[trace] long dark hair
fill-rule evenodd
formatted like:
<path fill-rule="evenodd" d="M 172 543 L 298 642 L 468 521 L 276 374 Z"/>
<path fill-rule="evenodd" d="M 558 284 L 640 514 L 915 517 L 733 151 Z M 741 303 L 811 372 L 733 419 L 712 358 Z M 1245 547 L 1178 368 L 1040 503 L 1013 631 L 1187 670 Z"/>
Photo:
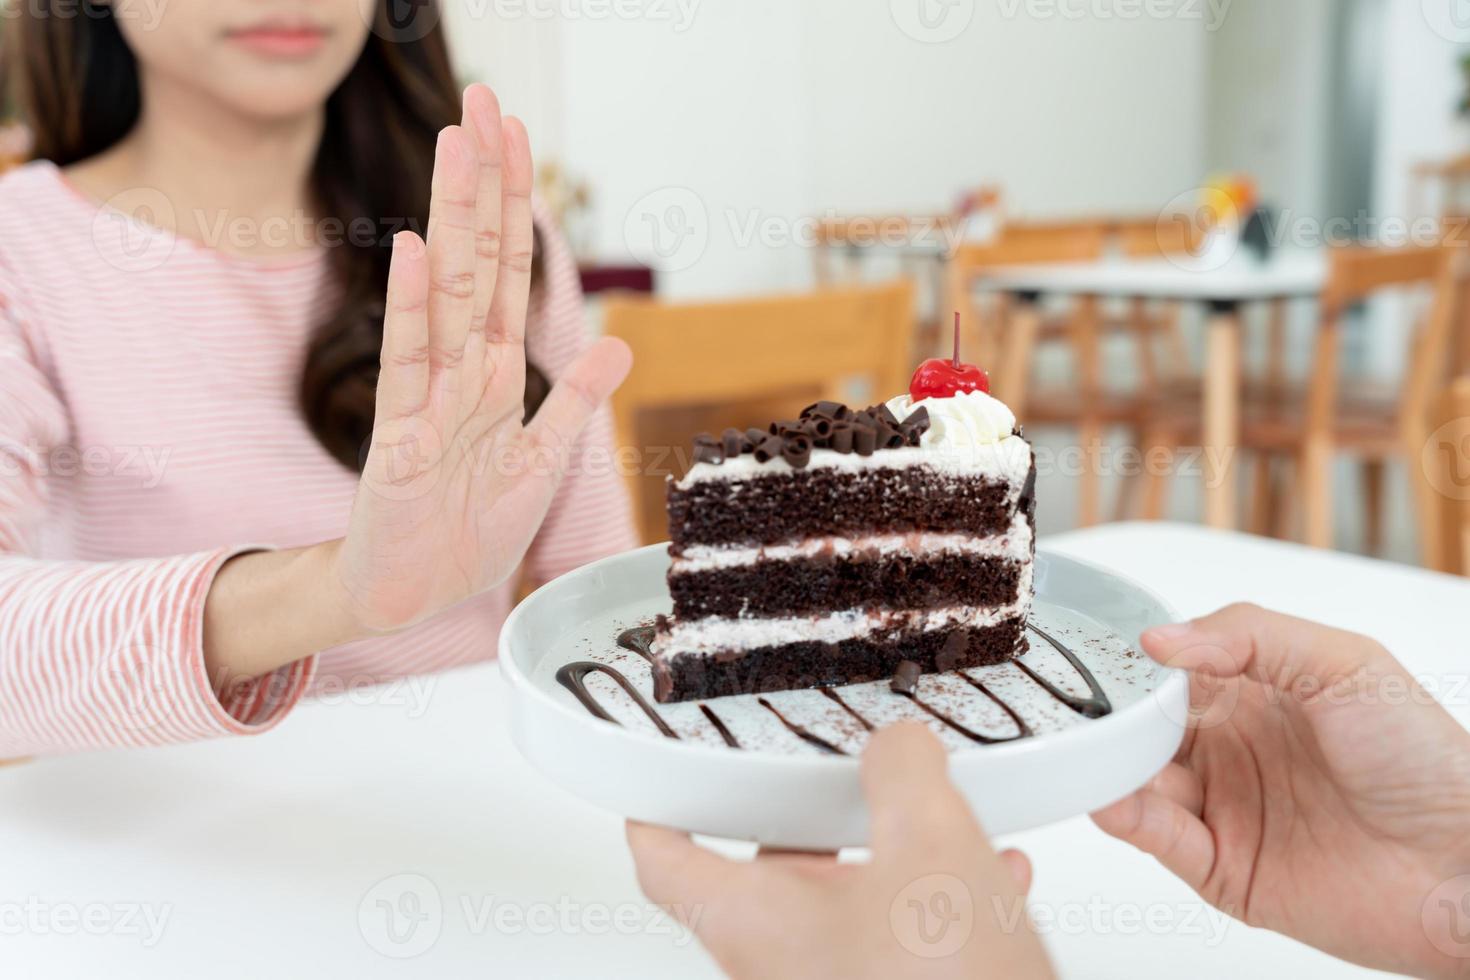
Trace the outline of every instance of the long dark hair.
<path fill-rule="evenodd" d="M 391 235 L 402 225 L 424 233 L 437 131 L 460 120 L 459 92 L 434 0 L 415 0 L 405 18 L 389 8 L 396 0 L 381 0 L 367 44 L 352 69 L 327 102 L 324 131 L 310 178 L 318 217 L 336 219 L 342 228 L 376 227 L 374 235 L 345 234 L 330 252 L 331 271 L 342 300 L 313 336 L 300 383 L 300 406 L 310 430 L 335 459 L 351 469 L 360 469 L 363 447 L 371 433 Z M 7 30 L 5 88 L 34 137 L 34 156 L 64 166 L 92 157 L 123 138 L 137 122 L 141 106 L 138 66 L 107 6 L 90 0 L 62 15 L 56 0 L 40 5 L 32 0 Z M 533 413 L 546 389 L 545 378 L 527 365 L 526 414 Z"/>

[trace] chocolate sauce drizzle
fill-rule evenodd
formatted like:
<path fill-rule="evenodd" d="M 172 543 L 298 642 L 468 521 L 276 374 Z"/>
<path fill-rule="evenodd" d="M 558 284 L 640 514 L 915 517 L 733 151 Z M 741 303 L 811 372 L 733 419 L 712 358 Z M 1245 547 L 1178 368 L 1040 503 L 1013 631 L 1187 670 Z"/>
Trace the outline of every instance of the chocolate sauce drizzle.
<path fill-rule="evenodd" d="M 769 711 L 793 734 L 802 740 L 828 753 L 839 755 L 847 755 L 841 749 L 799 725 L 794 723 L 788 719 L 764 697 L 758 699 L 758 703 Z"/>
<path fill-rule="evenodd" d="M 1097 719 L 1110 714 L 1113 710 L 1110 702 L 1094 675 L 1076 656 L 1072 651 L 1051 635 L 1029 621 L 1026 628 L 1042 637 L 1071 664 L 1089 687 L 1090 697 L 1080 698 L 1062 691 L 1019 660 L 1012 662 L 1046 691 L 1069 708 L 1088 719 Z"/>
<path fill-rule="evenodd" d="M 1090 694 L 1084 698 L 1064 692 L 1019 659 L 1010 661 L 1040 687 L 1065 706 L 1088 719 L 1102 718 L 1113 711 L 1112 705 L 1095 676 L 1070 649 L 1049 633 L 1028 622 L 1027 628 L 1041 637 L 1066 659 L 1088 686 Z M 578 662 L 565 665 L 557 671 L 556 678 L 594 717 L 617 724 L 616 720 L 592 696 L 585 683 L 588 674 L 599 672 L 611 677 L 633 700 L 664 736 L 676 739 L 680 738 L 623 674 L 611 666 L 590 662 Z M 912 692 L 897 692 L 940 722 L 965 737 L 980 744 L 999 744 L 1031 737 L 1035 733 L 1010 704 L 964 671 L 955 671 L 956 676 L 973 686 L 1003 710 L 1016 726 L 1017 734 L 999 737 L 976 732 L 923 701 Z M 769 711 L 796 737 L 829 754 L 848 755 L 839 747 L 788 719 L 762 696 L 757 702 Z M 617 638 L 617 645 L 652 662 L 651 645 L 655 630 L 652 625 L 642 625 L 623 631 Z M 743 747 L 724 722 L 707 704 L 700 703 L 700 710 L 728 747 L 739 749 Z M 875 727 L 831 687 L 819 687 L 818 691 L 839 706 L 869 732 Z"/>
<path fill-rule="evenodd" d="M 625 630 L 617 638 L 617 645 L 621 648 L 626 649 L 637 654 L 652 663 L 651 645 L 655 634 L 655 626 L 645 624 Z"/>
<path fill-rule="evenodd" d="M 623 674 L 610 666 L 591 662 L 578 662 L 565 665 L 558 670 L 556 676 L 557 681 L 570 691 L 589 712 L 600 719 L 618 724 L 617 720 L 607 713 L 586 688 L 585 679 L 588 674 L 598 672 L 610 677 L 627 693 L 666 737 L 678 739 L 677 735 Z"/>

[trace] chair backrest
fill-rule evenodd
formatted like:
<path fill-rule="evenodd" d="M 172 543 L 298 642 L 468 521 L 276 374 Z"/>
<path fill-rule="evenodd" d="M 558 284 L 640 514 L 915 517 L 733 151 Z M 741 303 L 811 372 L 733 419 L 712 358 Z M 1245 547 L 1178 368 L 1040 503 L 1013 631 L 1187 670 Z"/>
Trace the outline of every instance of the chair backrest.
<path fill-rule="evenodd" d="M 793 296 L 691 304 L 668 304 L 645 298 L 615 297 L 605 303 L 605 332 L 623 339 L 634 349 L 634 368 L 613 399 L 620 451 L 636 450 L 639 459 L 630 480 L 645 541 L 663 539 L 663 476 L 678 469 L 666 464 L 688 451 L 694 431 L 679 433 L 679 441 L 668 448 L 650 445 L 643 433 L 651 416 L 661 410 L 700 408 L 719 425 L 739 425 L 742 420 L 721 413 L 721 407 L 760 401 L 779 404 L 779 411 L 794 415 L 806 403 L 820 397 L 847 398 L 844 388 L 860 378 L 874 402 L 905 390 L 913 369 L 908 353 L 915 322 L 913 285 L 903 281 L 882 285 L 840 288 Z"/>
<path fill-rule="evenodd" d="M 974 352 L 968 359 L 981 364 L 999 364 L 1004 358 L 1003 314 L 988 318 L 975 302 L 974 283 L 987 269 L 1005 265 L 1095 261 L 1103 257 L 1107 243 L 1107 222 L 1099 220 L 1077 221 L 1032 221 L 1007 223 L 992 242 L 960 244 L 950 255 L 946 269 L 947 308 L 961 312 L 966 331 L 965 350 Z"/>
<path fill-rule="evenodd" d="M 1396 409 L 1401 426 L 1422 426 L 1431 401 L 1448 376 L 1447 362 L 1464 280 L 1464 259 L 1459 250 L 1439 245 L 1396 248 L 1349 246 L 1330 250 L 1329 273 L 1320 300 L 1320 321 L 1311 376 L 1307 423 L 1309 431 L 1328 432 L 1336 406 L 1341 319 L 1352 307 L 1386 291 L 1420 287 L 1431 290 L 1431 302 L 1422 323 L 1411 333 L 1411 350 Z"/>
<path fill-rule="evenodd" d="M 1110 228 L 1112 241 L 1119 255 L 1132 259 L 1154 259 L 1194 253 L 1202 243 L 1203 231 L 1191 215 L 1184 213 L 1167 214 L 1119 219 Z"/>

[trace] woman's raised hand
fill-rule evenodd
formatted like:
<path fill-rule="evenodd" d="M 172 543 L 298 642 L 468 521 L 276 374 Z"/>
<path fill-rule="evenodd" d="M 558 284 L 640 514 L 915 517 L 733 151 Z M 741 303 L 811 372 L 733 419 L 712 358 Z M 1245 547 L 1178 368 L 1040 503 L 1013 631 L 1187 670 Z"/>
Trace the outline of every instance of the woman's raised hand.
<path fill-rule="evenodd" d="M 631 354 L 621 340 L 603 339 L 580 357 L 556 384 L 533 421 L 523 425 L 526 322 L 534 240 L 531 204 L 533 169 L 526 130 L 516 118 L 503 118 L 491 89 L 477 84 L 465 91 L 463 123 L 441 131 L 437 146 L 427 244 L 411 231 L 394 237 L 374 431 L 347 533 L 336 554 L 336 570 L 350 614 L 364 631 L 387 631 L 411 625 L 508 579 L 532 542 L 568 464 L 571 447 L 600 404 L 618 387 L 631 366 Z"/>

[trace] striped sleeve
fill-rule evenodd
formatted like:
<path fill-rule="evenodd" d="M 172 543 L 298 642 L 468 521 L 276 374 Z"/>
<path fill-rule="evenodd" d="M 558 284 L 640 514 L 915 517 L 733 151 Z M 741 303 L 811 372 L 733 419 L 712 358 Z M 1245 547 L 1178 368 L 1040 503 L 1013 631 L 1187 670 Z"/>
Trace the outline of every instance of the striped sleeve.
<path fill-rule="evenodd" d="M 587 563 L 635 547 L 638 543 L 626 484 L 615 463 L 613 426 L 610 408 L 604 405 L 594 416 L 574 450 L 569 469 L 528 556 L 527 570 L 534 583 L 542 583 Z M 555 381 L 592 342 L 584 321 L 583 301 L 576 264 L 567 245 L 544 211 L 537 207 L 537 229 L 543 257 L 543 283 L 533 303 L 527 330 L 528 359 Z"/>
<path fill-rule="evenodd" d="M 315 661 L 303 661 L 234 687 L 221 698 L 215 694 L 203 668 L 202 629 L 205 598 L 219 566 L 243 549 L 226 548 L 203 554 L 109 562 L 58 561 L 39 558 L 41 533 L 48 514 L 47 460 L 70 440 L 67 414 L 27 334 L 25 304 L 12 279 L 0 267 L 0 759 L 105 747 L 155 745 L 262 731 L 279 721 L 305 692 Z"/>

